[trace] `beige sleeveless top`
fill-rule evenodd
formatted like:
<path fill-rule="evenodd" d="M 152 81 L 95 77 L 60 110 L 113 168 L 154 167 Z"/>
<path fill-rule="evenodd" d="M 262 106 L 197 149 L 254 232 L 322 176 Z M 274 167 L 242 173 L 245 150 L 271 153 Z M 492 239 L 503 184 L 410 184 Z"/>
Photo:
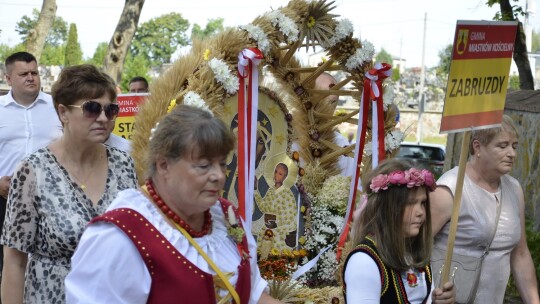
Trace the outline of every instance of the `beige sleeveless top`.
<path fill-rule="evenodd" d="M 497 211 L 497 200 L 501 200 L 501 191 L 503 196 L 501 211 L 496 233 L 490 248 L 489 253 L 484 260 L 475 303 L 503 303 L 504 295 L 510 272 L 510 253 L 517 244 L 521 235 L 521 222 L 519 214 L 519 206 L 518 195 L 522 190 L 517 180 L 509 175 L 501 176 L 501 186 L 497 193 L 491 193 L 475 184 L 465 174 L 461 206 L 454 249 L 454 253 L 476 256 L 481 256 L 493 233 Z M 437 182 L 437 186 L 447 186 L 454 195 L 455 191 L 458 167 L 443 174 Z M 435 237 L 435 247 L 445 249 L 447 244 L 450 222 L 448 222 Z"/>

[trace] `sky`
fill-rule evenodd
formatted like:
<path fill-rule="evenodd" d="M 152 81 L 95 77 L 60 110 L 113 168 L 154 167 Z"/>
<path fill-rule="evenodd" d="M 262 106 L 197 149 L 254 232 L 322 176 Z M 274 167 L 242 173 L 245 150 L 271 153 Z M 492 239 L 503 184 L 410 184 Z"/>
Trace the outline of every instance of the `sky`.
<path fill-rule="evenodd" d="M 485 4 L 486 0 L 335 0 L 336 8 L 331 12 L 352 21 L 355 31 L 354 37 L 373 42 L 377 53 L 383 48 L 393 56 L 406 59 L 406 67 L 420 67 L 423 61 L 427 67 L 437 66 L 439 60 L 438 53 L 453 41 L 454 33 L 457 20 L 492 20 L 498 8 L 488 8 Z M 235 26 L 249 23 L 258 16 L 287 4 L 287 0 L 198 0 L 192 1 L 146 0 L 139 21 L 141 23 L 170 12 L 178 12 L 192 24 L 196 23 L 204 27 L 209 19 L 224 18 L 224 26 Z M 57 0 L 57 16 L 61 16 L 66 22 L 77 24 L 79 40 L 85 57 L 91 57 L 100 42 L 109 42 L 119 19 L 125 1 L 117 0 Z M 0 0 L 0 42 L 11 46 L 20 42 L 20 38 L 15 30 L 16 24 L 25 15 L 31 16 L 33 8 L 41 9 L 42 0 Z M 529 20 L 530 27 L 534 29 L 540 28 L 540 21 L 535 11 Z M 529 0 L 531 9 L 536 10 L 538 0 Z M 520 0 L 516 3 L 524 7 L 526 0 Z M 425 30 L 425 48 L 423 46 Z"/>

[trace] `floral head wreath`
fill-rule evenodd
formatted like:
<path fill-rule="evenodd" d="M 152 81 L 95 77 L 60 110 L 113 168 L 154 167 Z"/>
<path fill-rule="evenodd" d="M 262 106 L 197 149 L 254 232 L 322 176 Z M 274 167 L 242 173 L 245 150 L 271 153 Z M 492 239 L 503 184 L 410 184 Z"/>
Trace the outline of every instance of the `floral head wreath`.
<path fill-rule="evenodd" d="M 423 186 L 427 187 L 430 191 L 434 191 L 436 187 L 436 183 L 433 174 L 429 171 L 425 169 L 420 170 L 415 168 L 411 168 L 405 171 L 397 170 L 399 171 L 394 171 L 388 174 L 380 174 L 376 176 L 372 179 L 369 187 L 373 191 L 371 192 L 377 193 L 382 190 L 387 190 L 391 186 L 400 186 L 404 185 L 408 188 L 418 187 Z"/>

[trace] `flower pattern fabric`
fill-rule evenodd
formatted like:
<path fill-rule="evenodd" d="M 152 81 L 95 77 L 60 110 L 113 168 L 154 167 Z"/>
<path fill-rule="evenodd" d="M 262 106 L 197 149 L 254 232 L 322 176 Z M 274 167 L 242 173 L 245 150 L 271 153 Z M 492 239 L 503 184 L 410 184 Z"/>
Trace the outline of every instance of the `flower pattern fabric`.
<path fill-rule="evenodd" d="M 252 232 L 256 235 L 258 240 L 262 240 L 266 230 L 269 229 L 273 232 L 273 248 L 281 250 L 286 249 L 290 249 L 296 246 L 297 218 L 297 204 L 293 193 L 289 189 L 285 189 L 283 186 L 277 189 L 273 188 L 269 189 L 264 198 L 257 192 L 255 194 L 255 200 L 259 208 L 263 215 L 264 224 L 261 226 L 254 223 Z M 294 244 L 290 243 L 292 240 L 286 241 L 294 235 Z"/>

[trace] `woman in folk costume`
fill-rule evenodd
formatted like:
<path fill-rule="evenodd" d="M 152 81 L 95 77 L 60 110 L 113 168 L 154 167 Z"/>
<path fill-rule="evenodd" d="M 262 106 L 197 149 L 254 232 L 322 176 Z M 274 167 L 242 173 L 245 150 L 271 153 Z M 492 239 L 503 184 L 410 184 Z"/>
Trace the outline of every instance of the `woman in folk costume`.
<path fill-rule="evenodd" d="M 454 303 L 453 283 L 444 283 L 444 290 L 432 288 L 432 275 L 430 265 L 431 247 L 432 243 L 429 192 L 434 190 L 436 186 L 433 175 L 429 171 L 413 168 L 403 160 L 389 159 L 380 164 L 370 175 L 364 188 L 368 196 L 366 206 L 353 226 L 352 239 L 352 248 L 344 262 L 342 273 L 346 303 Z"/>
<path fill-rule="evenodd" d="M 104 215 L 94 219 L 85 232 L 73 259 L 73 269 L 66 279 L 67 299 L 69 303 L 240 303 L 280 303 L 266 294 L 267 282 L 261 278 L 256 261 L 256 245 L 250 233 L 245 233 L 236 209 L 227 201 L 219 197 L 224 185 L 227 155 L 234 149 L 234 137 L 228 128 L 209 111 L 188 105 L 179 105 L 163 118 L 153 129 L 147 152 L 148 162 L 147 178 L 144 186 L 139 190 L 132 189 L 121 192 Z"/>

